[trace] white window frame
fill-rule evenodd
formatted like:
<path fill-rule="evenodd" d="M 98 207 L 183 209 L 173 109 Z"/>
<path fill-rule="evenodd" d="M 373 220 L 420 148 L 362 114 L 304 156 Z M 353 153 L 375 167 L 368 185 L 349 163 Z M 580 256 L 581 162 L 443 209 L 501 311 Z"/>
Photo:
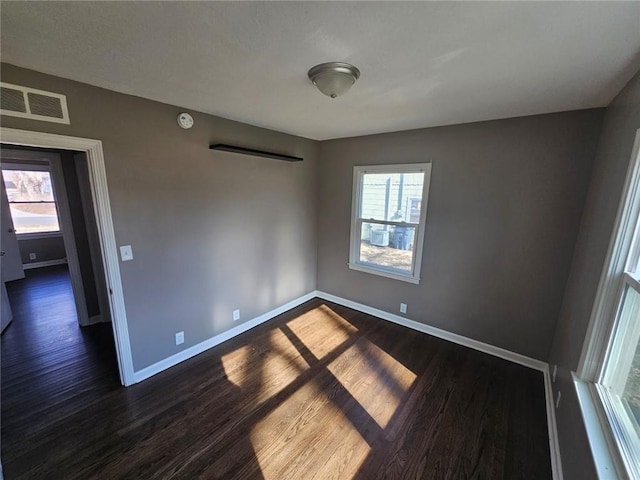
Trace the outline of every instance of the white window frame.
<path fill-rule="evenodd" d="M 349 268 L 357 271 L 369 273 L 416 284 L 420 283 L 420 277 L 426 221 L 426 216 L 432 163 L 416 163 L 414 164 L 391 164 L 368 166 L 354 166 L 353 179 L 351 225 L 350 241 Z M 361 218 L 363 183 L 364 175 L 370 173 L 386 173 L 391 174 L 414 173 L 424 173 L 424 179 L 419 224 L 403 222 L 368 219 Z M 404 273 L 400 270 L 359 261 L 360 251 L 362 223 L 374 223 L 382 225 L 411 227 L 416 229 L 413 245 L 412 268 L 411 272 Z"/>
<path fill-rule="evenodd" d="M 630 415 L 625 412 L 625 407 L 613 390 L 624 389 L 619 362 L 628 363 L 630 343 L 637 342 L 637 329 L 631 324 L 616 324 L 625 289 L 628 287 L 640 292 L 640 272 L 634 270 L 640 257 L 640 128 L 636 135 L 624 188 L 604 268 L 600 280 L 588 329 L 575 378 L 577 390 L 598 473 L 601 478 L 609 478 L 613 472 L 619 478 L 640 478 L 640 453 L 637 448 L 640 443 Z M 618 365 L 618 372 L 609 367 L 612 363 Z"/>
<path fill-rule="evenodd" d="M 22 163 L 18 160 L 2 160 L 0 168 L 2 170 L 26 171 L 45 172 L 49 173 L 52 189 L 53 201 L 43 203 L 52 203 L 55 205 L 58 219 L 58 230 L 27 233 L 20 233 L 16 232 L 16 237 L 20 240 L 45 238 L 54 237 L 63 237 L 62 222 L 60 215 L 60 207 L 55 187 L 54 172 L 51 165 L 48 161 L 38 162 L 29 161 L 29 163 Z"/>

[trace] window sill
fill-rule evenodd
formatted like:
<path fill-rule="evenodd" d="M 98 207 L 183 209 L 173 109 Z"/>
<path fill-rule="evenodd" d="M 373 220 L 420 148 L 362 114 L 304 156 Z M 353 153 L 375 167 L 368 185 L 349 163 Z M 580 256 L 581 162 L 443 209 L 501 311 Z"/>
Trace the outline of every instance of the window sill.
<path fill-rule="evenodd" d="M 606 428 L 603 424 L 605 420 L 598 404 L 599 400 L 594 386 L 578 377 L 573 371 L 572 374 L 573 379 L 579 404 L 589 443 L 595 468 L 599 479 L 624 478 L 628 478 L 628 474 L 617 452 L 613 450 L 614 446 L 612 445 L 613 439 L 610 438 Z"/>
<path fill-rule="evenodd" d="M 58 231 L 59 232 L 52 232 L 30 233 L 16 234 L 17 241 L 24 240 L 28 240 L 46 238 L 62 237 L 63 236 L 62 232 Z"/>
<path fill-rule="evenodd" d="M 419 284 L 420 278 L 400 274 L 385 270 L 358 264 L 350 263 L 348 265 L 350 269 L 366 273 L 368 273 L 398 280 L 414 284 Z"/>

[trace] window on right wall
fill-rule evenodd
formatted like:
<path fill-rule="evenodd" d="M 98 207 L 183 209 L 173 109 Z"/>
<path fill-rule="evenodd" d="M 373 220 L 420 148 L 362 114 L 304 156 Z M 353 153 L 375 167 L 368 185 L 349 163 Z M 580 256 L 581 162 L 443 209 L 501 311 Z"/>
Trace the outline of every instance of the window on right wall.
<path fill-rule="evenodd" d="M 416 164 L 361 166 L 354 167 L 353 195 L 349 267 L 356 270 L 414 283 L 419 283 L 426 218 L 427 203 L 431 169 L 431 163 Z"/>
<path fill-rule="evenodd" d="M 623 194 L 604 270 L 602 274 L 583 353 L 578 370 L 578 377 L 587 382 L 617 474 L 623 477 L 640 478 L 640 129 L 637 134 Z"/>

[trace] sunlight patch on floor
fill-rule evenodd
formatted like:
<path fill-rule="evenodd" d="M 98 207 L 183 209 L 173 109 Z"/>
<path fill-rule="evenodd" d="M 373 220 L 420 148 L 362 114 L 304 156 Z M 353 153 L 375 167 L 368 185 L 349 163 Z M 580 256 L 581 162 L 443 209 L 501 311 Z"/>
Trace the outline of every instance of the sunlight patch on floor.
<path fill-rule="evenodd" d="M 246 345 L 222 357 L 222 363 L 229 381 L 242 389 L 244 394 L 250 394 L 257 403 L 265 401 L 285 388 L 298 377 L 301 373 L 310 367 L 284 333 L 279 329 L 274 329 L 269 332 L 269 349 L 257 348 L 253 345 Z"/>
<path fill-rule="evenodd" d="M 416 375 L 382 349 L 365 339 L 361 339 L 332 362 L 328 368 L 340 382 L 376 422 L 382 428 L 386 428 L 399 405 L 403 395 L 410 387 L 416 379 Z"/>
<path fill-rule="evenodd" d="M 312 382 L 303 386 L 256 425 L 251 431 L 251 439 L 264 480 L 299 479 L 315 479 L 319 480 L 334 479 L 347 480 L 353 478 L 369 453 L 370 447 L 340 409 L 333 404 L 323 393 L 319 395 L 318 389 Z"/>
<path fill-rule="evenodd" d="M 332 311 L 329 307 L 322 305 L 302 315 L 287 323 L 287 325 L 312 353 L 316 358 L 320 359 L 338 347 L 352 335 L 359 330 L 339 315 Z"/>
<path fill-rule="evenodd" d="M 221 357 L 223 367 L 227 376 L 228 380 L 237 386 L 241 388 L 245 378 L 247 361 L 251 351 L 254 347 L 250 345 L 246 345 Z"/>

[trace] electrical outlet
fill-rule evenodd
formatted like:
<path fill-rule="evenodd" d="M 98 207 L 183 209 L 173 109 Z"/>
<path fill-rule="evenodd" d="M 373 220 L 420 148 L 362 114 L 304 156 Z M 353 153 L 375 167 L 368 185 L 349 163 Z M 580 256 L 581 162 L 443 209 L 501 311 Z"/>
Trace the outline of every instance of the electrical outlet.
<path fill-rule="evenodd" d="M 133 258 L 132 248 L 131 245 L 120 246 L 121 260 L 121 261 L 125 262 L 126 261 L 131 261 Z"/>
<path fill-rule="evenodd" d="M 29 253 L 29 259 L 32 260 L 36 260 L 37 256 L 36 253 Z"/>
<path fill-rule="evenodd" d="M 407 312 L 407 304 L 405 303 L 401 303 L 400 306 L 400 312 L 406 314 Z"/>
<path fill-rule="evenodd" d="M 561 397 L 561 393 L 562 392 L 558 391 L 556 400 L 555 405 L 556 409 L 558 409 L 560 403 Z"/>
<path fill-rule="evenodd" d="M 552 382 L 555 383 L 556 379 L 557 371 L 557 364 L 553 366 L 552 377 Z"/>
<path fill-rule="evenodd" d="M 182 331 L 177 333 L 176 332 L 175 339 L 176 345 L 179 345 L 184 343 L 184 331 Z"/>
<path fill-rule="evenodd" d="M 241 310 L 237 309 L 233 311 L 233 320 L 236 321 L 240 319 L 240 311 Z"/>

